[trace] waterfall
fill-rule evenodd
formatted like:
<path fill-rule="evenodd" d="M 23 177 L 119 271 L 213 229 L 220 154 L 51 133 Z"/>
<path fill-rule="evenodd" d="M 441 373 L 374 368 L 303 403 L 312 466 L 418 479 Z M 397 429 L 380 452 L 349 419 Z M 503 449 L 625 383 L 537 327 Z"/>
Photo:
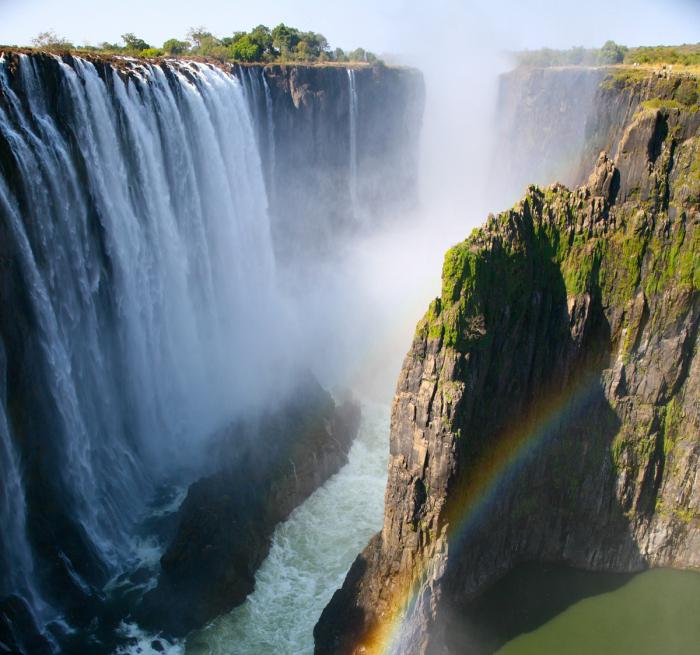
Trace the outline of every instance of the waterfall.
<path fill-rule="evenodd" d="M 274 192 L 275 158 L 274 123 L 272 94 L 265 75 L 265 68 L 261 66 L 239 66 L 238 71 L 251 111 L 256 118 L 256 129 L 259 147 L 263 157 L 265 172 L 266 187 L 268 196 L 272 197 Z"/>
<path fill-rule="evenodd" d="M 274 198 L 275 155 L 275 142 L 273 109 L 273 105 L 271 91 L 265 75 L 265 69 L 261 67 L 260 74 L 264 88 L 265 102 L 265 111 L 267 127 L 267 145 L 268 167 L 268 178 L 270 182 L 268 189 L 268 194 Z"/>
<path fill-rule="evenodd" d="M 139 64 L 125 60 L 113 66 L 76 58 L 19 56 L 15 71 L 0 57 L 0 241 L 0 265 L 9 261 L 17 276 L 9 300 L 1 290 L 0 340 L 5 341 L 1 375 L 13 377 L 13 389 L 0 393 L 1 557 L 13 561 L 0 592 L 29 595 L 32 555 L 25 529 L 27 483 L 20 464 L 27 457 L 49 487 L 33 492 L 59 498 L 100 560 L 114 574 L 134 557 L 133 528 L 158 481 L 176 466 L 192 464 L 196 444 L 260 397 L 268 382 L 259 372 L 274 369 L 276 337 L 270 326 L 279 321 L 265 186 L 251 115 L 239 81 L 232 74 L 204 63 Z M 62 542 L 54 545 L 79 577 L 83 565 Z M 13 420 L 18 411 L 24 418 L 22 441 L 13 438 Z"/>
<path fill-rule="evenodd" d="M 349 187 L 352 211 L 355 218 L 357 218 L 359 210 L 358 203 L 358 184 L 357 133 L 358 111 L 358 98 L 356 89 L 355 70 L 349 67 L 347 70 L 349 85 Z"/>
<path fill-rule="evenodd" d="M 42 604 L 33 581 L 34 563 L 26 531 L 26 502 L 19 463 L 13 442 L 5 410 L 6 398 L 6 385 L 4 348 L 0 340 L 0 524 L 3 528 L 0 532 L 0 569 L 6 573 L 0 580 L 0 597 L 14 592 L 28 599 L 33 607 L 40 608 Z"/>

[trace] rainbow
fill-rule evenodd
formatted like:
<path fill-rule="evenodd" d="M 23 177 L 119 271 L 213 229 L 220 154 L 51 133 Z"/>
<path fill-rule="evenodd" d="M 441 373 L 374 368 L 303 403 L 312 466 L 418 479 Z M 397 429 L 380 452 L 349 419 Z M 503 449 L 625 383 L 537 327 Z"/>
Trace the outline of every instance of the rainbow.
<path fill-rule="evenodd" d="M 567 419 L 589 408 L 602 393 L 599 375 L 589 373 L 579 377 L 577 382 L 557 391 L 544 395 L 545 399 L 535 403 L 526 417 L 521 417 L 497 436 L 494 447 L 486 449 L 470 469 L 469 475 L 450 496 L 450 502 L 444 518 L 449 546 L 464 544 L 480 525 L 486 512 L 491 508 L 501 492 L 532 457 L 557 434 Z M 356 652 L 401 655 L 407 651 L 401 648 L 406 618 L 410 616 L 421 586 L 415 582 L 426 579 L 433 560 L 429 558 L 414 568 L 412 579 L 398 586 L 388 605 L 391 609 L 389 616 L 385 617 L 366 634 L 358 645 Z"/>

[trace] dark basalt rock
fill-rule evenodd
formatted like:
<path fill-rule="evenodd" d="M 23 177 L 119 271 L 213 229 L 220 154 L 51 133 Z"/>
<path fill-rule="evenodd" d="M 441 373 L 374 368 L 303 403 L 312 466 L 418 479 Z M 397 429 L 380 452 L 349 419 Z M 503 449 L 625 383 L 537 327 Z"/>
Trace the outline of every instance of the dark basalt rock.
<path fill-rule="evenodd" d="M 51 655 L 52 651 L 51 645 L 44 635 L 42 635 L 27 604 L 23 599 L 13 595 L 0 600 L 0 655 L 22 655 L 22 653 L 31 653 L 35 655 Z"/>
<path fill-rule="evenodd" d="M 339 405 L 309 375 L 289 399 L 254 423 L 239 423 L 222 435 L 216 459 L 226 464 L 219 471 L 192 484 L 179 512 L 179 526 L 172 542 L 161 560 L 161 571 L 157 587 L 146 595 L 138 611 L 139 620 L 178 637 L 240 604 L 253 589 L 255 572 L 267 555 L 275 526 L 347 461 L 347 453 L 359 427 L 360 411 L 358 405 L 348 400 Z"/>

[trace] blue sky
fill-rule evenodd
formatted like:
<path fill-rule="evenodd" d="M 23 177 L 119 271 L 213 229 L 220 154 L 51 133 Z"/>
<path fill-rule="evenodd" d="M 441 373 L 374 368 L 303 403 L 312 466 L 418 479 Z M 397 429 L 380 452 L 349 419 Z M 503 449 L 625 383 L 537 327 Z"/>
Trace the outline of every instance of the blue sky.
<path fill-rule="evenodd" d="M 163 0 L 0 0 L 0 43 L 27 45 L 38 32 L 50 29 L 76 43 L 115 42 L 124 32 L 133 32 L 155 46 L 172 37 L 183 37 L 189 27 L 203 25 L 220 37 L 261 23 L 272 25 L 282 22 L 323 33 L 333 45 L 348 48 L 360 45 L 377 52 L 408 52 L 423 42 L 425 47 L 441 47 L 435 40 L 476 40 L 503 48 L 567 47 L 573 45 L 599 45 L 608 38 L 630 45 L 691 42 L 700 42 L 700 0 L 460 0 L 354 0 L 337 3 L 328 0 Z"/>

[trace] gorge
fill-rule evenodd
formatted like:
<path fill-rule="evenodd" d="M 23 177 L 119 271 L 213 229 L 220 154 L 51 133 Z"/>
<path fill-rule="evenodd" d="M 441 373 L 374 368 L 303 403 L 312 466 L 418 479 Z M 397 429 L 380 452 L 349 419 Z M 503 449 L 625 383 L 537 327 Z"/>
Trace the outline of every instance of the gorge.
<path fill-rule="evenodd" d="M 548 644 L 547 622 L 522 612 L 553 596 L 551 615 L 565 622 L 578 583 L 592 596 L 615 592 L 622 605 L 663 593 L 679 595 L 678 633 L 693 615 L 700 587 L 682 571 L 636 573 L 651 568 L 700 569 L 700 378 L 697 349 L 700 314 L 700 88 L 696 72 L 659 67 L 519 67 L 499 77 L 493 144 L 469 154 L 489 182 L 451 228 L 424 193 L 423 111 L 431 88 L 417 69 L 373 63 L 231 63 L 200 58 L 151 58 L 7 48 L 0 61 L 0 653 L 234 654 L 319 653 L 517 653 L 521 641 Z M 493 216 L 445 254 L 440 293 L 419 322 L 401 369 L 391 410 L 383 403 L 399 370 L 382 337 L 404 351 L 426 274 L 454 231 L 465 236 L 475 206 L 514 207 Z M 430 160 L 440 178 L 453 161 L 442 150 Z M 476 637 L 497 623 L 509 625 L 481 642 Z"/>

